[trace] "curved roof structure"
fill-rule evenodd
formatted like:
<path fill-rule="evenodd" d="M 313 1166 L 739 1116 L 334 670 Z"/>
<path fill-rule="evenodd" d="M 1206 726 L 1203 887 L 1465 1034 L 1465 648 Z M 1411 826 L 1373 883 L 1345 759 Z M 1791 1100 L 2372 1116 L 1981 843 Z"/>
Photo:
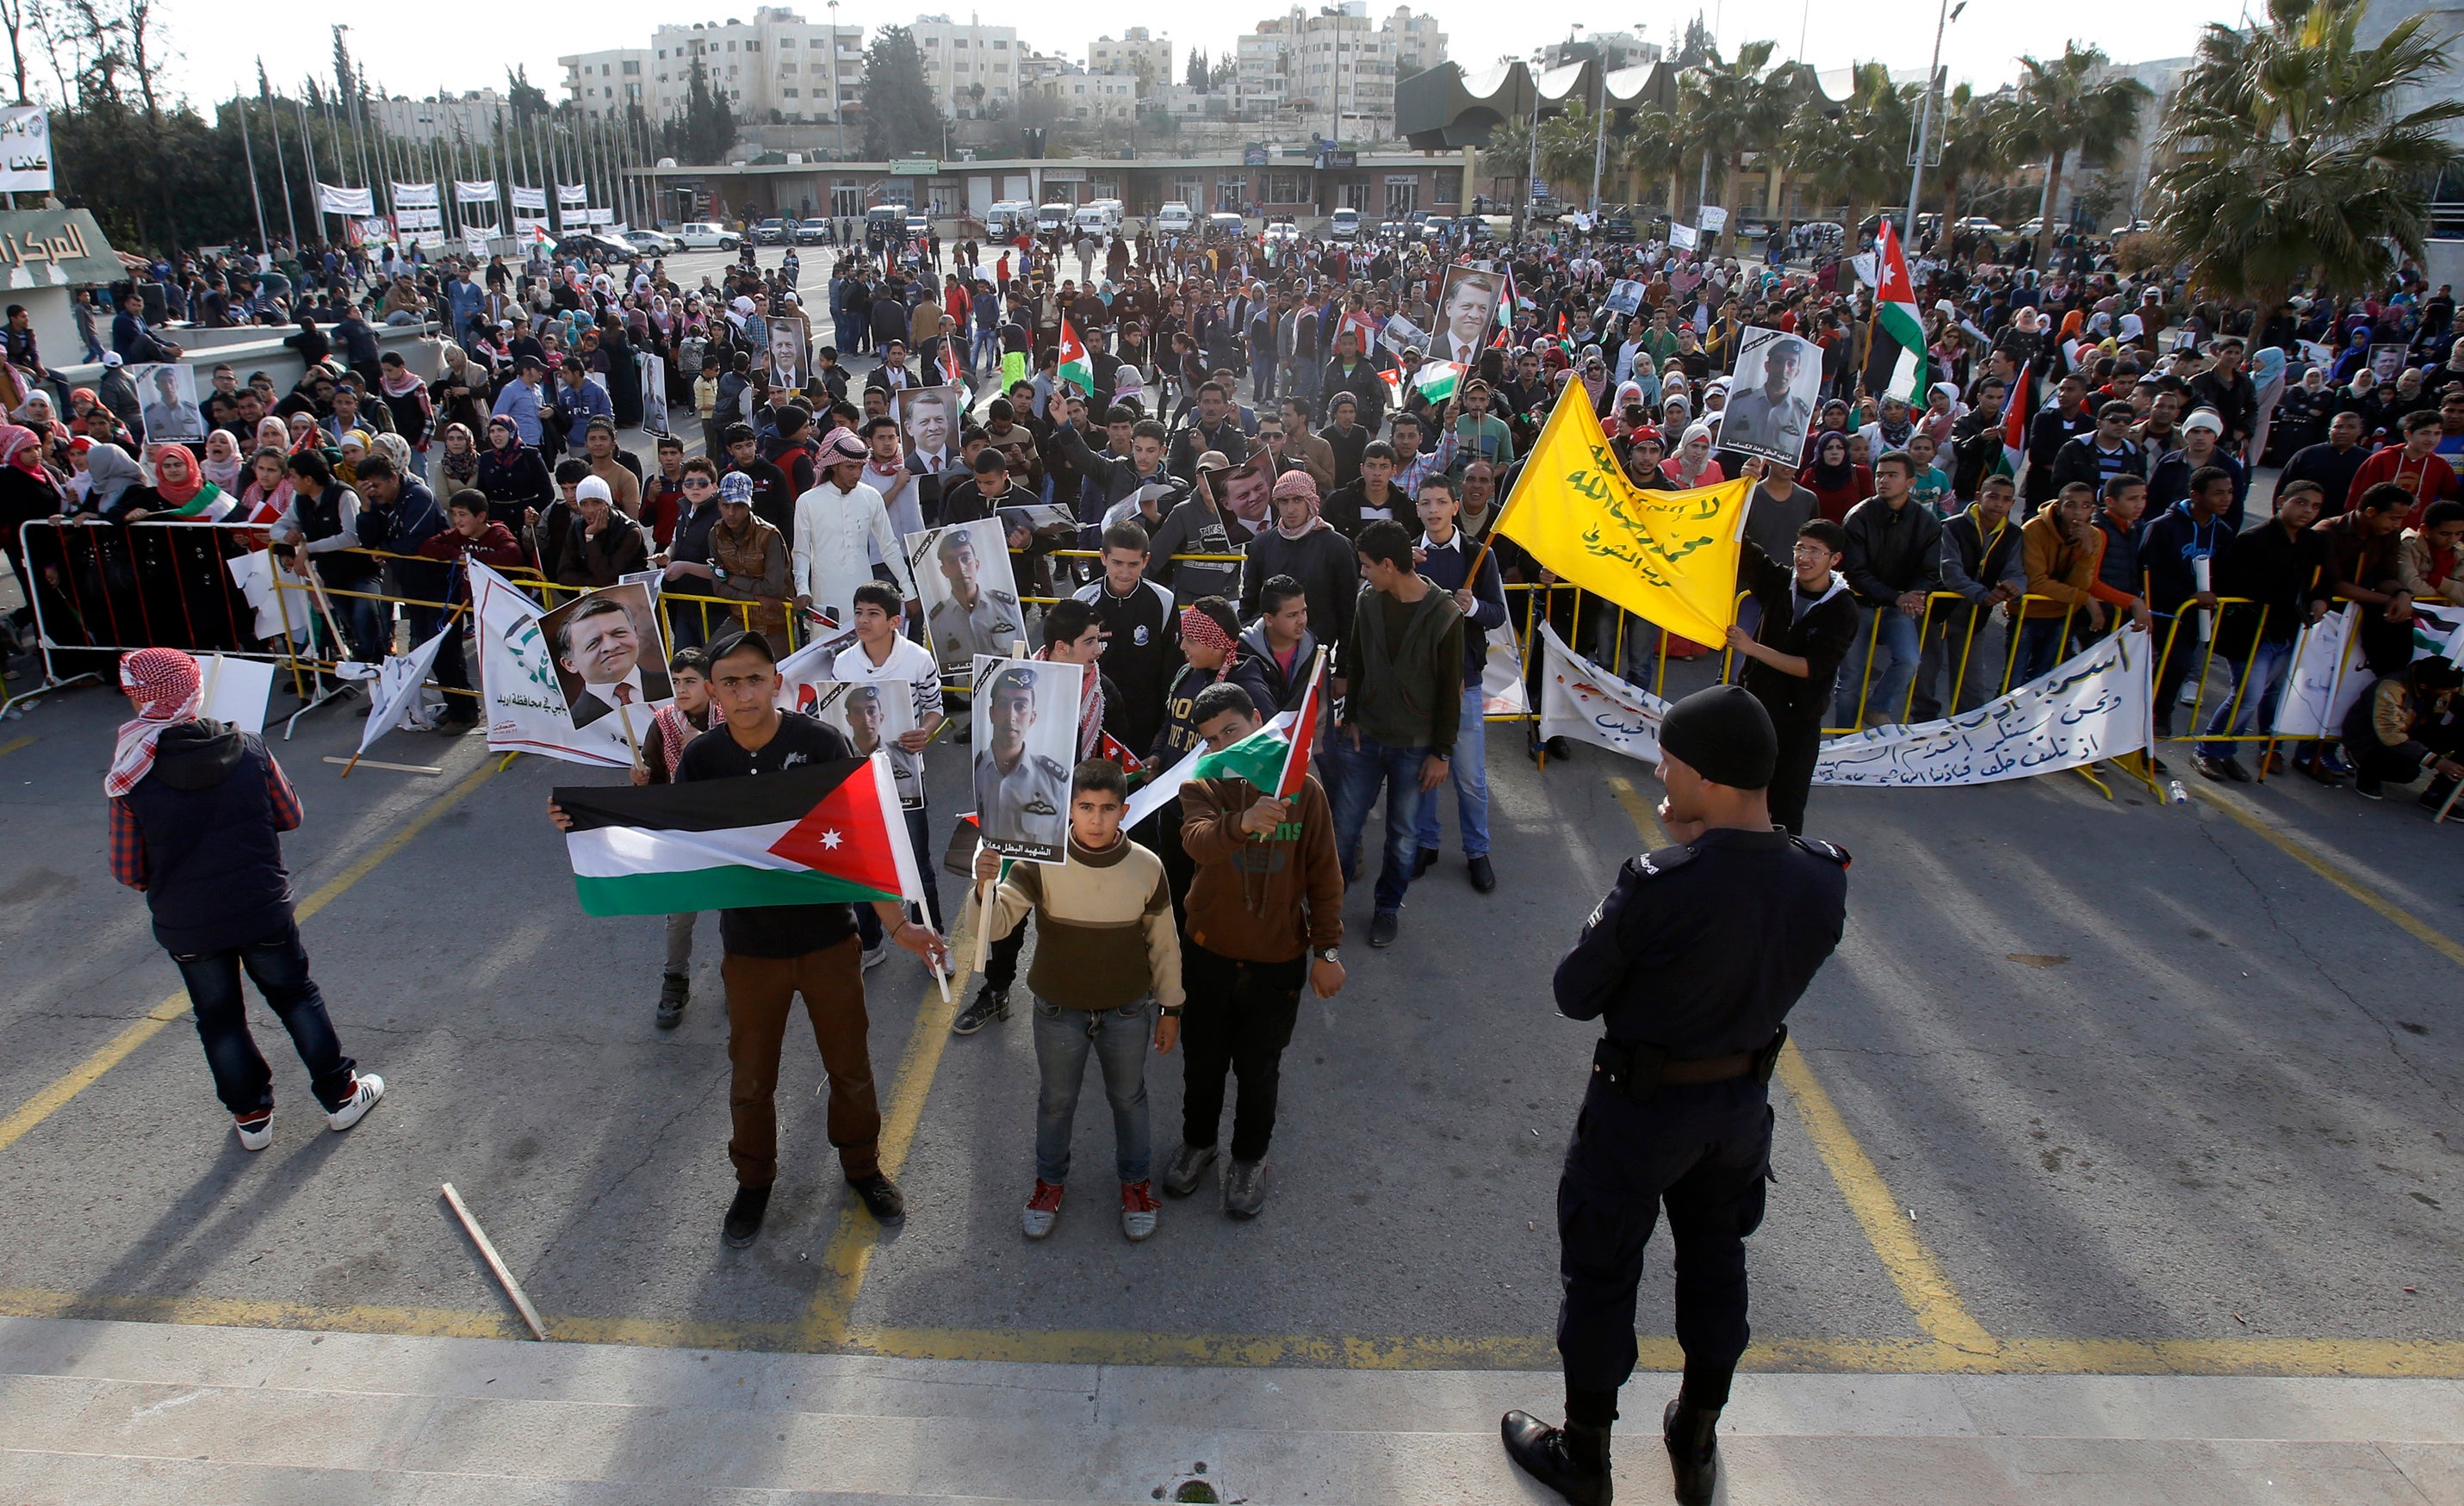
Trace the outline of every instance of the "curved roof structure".
<path fill-rule="evenodd" d="M 1603 85 L 1595 60 L 1587 59 L 1540 72 L 1516 59 L 1467 75 L 1457 63 L 1447 62 L 1398 82 L 1396 98 L 1397 129 L 1414 148 L 1430 151 L 1486 145 L 1493 128 L 1507 120 L 1553 116 L 1576 101 L 1588 105 L 1603 97 L 1610 112 L 1626 116 L 1644 110 L 1674 110 L 1683 91 L 1685 75 L 1666 61 L 1610 71 Z M 1853 86 L 1853 72 L 1837 71 L 1828 77 L 1802 64 L 1789 62 L 1773 69 L 1806 96 L 1837 104 Z"/>

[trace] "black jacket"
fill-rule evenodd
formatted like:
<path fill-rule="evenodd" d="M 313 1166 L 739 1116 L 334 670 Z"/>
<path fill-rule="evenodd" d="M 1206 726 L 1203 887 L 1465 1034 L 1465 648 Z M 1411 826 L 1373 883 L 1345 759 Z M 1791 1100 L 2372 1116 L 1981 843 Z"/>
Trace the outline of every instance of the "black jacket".
<path fill-rule="evenodd" d="M 1245 545 L 1239 613 L 1243 621 L 1255 621 L 1265 581 L 1276 576 L 1289 576 L 1300 583 L 1309 603 L 1309 627 L 1322 642 L 1338 643 L 1349 633 L 1360 581 L 1357 557 L 1349 537 L 1331 528 L 1314 529 L 1295 540 L 1271 528 Z"/>
<path fill-rule="evenodd" d="M 2230 605 L 2224 609 L 2217 635 L 2218 650 L 2231 658 L 2243 657 L 2255 638 L 2269 643 L 2289 643 L 2307 620 L 2311 602 L 2331 600 L 2334 582 L 2326 537 L 2309 528 L 2290 535 L 2272 518 L 2235 539 L 2214 577 L 2218 596 L 2246 598 L 2266 607 L 2263 627 L 2258 605 Z"/>
<path fill-rule="evenodd" d="M 1740 551 L 1739 583 L 1762 607 L 1756 641 L 1784 653 L 1807 659 L 1810 673 L 1803 677 L 1785 674 L 1757 661 L 1748 661 L 1742 684 L 1761 701 L 1782 733 L 1817 734 L 1831 705 L 1837 669 L 1857 639 L 1858 622 L 1854 599 L 1837 578 L 1829 593 L 1799 614 L 1793 570 L 1772 560 L 1749 540 Z"/>
<path fill-rule="evenodd" d="M 1928 509 L 1911 499 L 1895 511 L 1877 495 L 1854 506 L 1842 522 L 1848 540 L 1842 571 L 1859 600 L 1868 605 L 1885 606 L 1906 591 L 1932 592 L 1940 587 L 1940 521 Z"/>
<path fill-rule="evenodd" d="M 2052 466 L 2052 484 L 2055 492 L 2074 482 L 2084 482 L 2098 489 L 2101 497 L 2104 475 L 2095 433 L 2092 429 L 2065 441 L 2057 451 Z M 2120 473 L 2145 478 L 2146 459 L 2143 448 L 2125 439 L 2121 449 Z"/>

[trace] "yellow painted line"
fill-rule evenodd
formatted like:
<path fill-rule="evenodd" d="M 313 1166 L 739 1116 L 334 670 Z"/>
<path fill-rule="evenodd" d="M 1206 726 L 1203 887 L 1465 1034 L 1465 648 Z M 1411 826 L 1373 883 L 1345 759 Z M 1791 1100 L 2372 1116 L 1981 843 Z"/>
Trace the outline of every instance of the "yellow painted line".
<path fill-rule="evenodd" d="M 1922 1328 L 1940 1343 L 1962 1353 L 1991 1356 L 2000 1346 L 1964 1306 L 1950 1279 L 1915 1233 L 1911 1222 L 1793 1041 L 1781 1053 L 1777 1070 L 1808 1133 L 1878 1256 Z"/>
<path fill-rule="evenodd" d="M 1744 1368 L 1764 1372 L 1885 1374 L 2243 1375 L 2247 1376 L 2464 1379 L 2464 1342 L 2324 1338 L 2164 1340 L 2035 1338 L 2006 1341 L 1993 1355 L 1974 1355 L 1925 1339 L 1757 1338 L 1744 1358 Z M 1244 1368 L 1280 1367 L 1393 1370 L 1555 1371 L 1559 1363 L 1552 1339 L 1544 1337 L 1310 1336 L 882 1328 L 856 1330 L 837 1351 L 916 1360 Z M 0 1288 L 0 1316 L 275 1328 L 429 1338 L 526 1340 L 513 1314 L 389 1306 L 338 1306 L 243 1299 L 87 1294 Z M 806 1323 L 736 1323 L 550 1315 L 549 1323 L 561 1341 L 667 1348 L 803 1352 Z M 1641 1368 L 1674 1372 L 1683 1358 L 1673 1337 L 1646 1336 L 1639 1340 Z"/>
<path fill-rule="evenodd" d="M 1781 1054 L 1776 1070 L 1808 1134 L 1877 1255 L 1921 1327 L 1940 1345 L 1960 1356 L 1993 1356 L 1999 1344 L 1966 1309 L 1947 1273 L 1919 1237 L 1902 1207 L 1793 1041 Z M 1645 840 L 1666 846 L 1668 838 L 1646 802 L 1626 778 L 1612 775 L 1608 785 Z"/>
<path fill-rule="evenodd" d="M 953 979 L 951 998 L 945 1003 L 937 984 L 927 988 L 898 1067 L 891 1100 L 884 1112 L 878 1159 L 883 1172 L 895 1181 L 913 1144 L 940 1060 L 950 1038 L 950 1027 L 972 975 Z M 848 1342 L 850 1318 L 882 1230 L 850 1193 L 847 1198 L 831 1239 L 821 1258 L 821 1277 L 803 1332 L 804 1348 L 841 1348 Z M 948 940 L 953 959 L 972 957 L 972 940 L 955 935 Z"/>
<path fill-rule="evenodd" d="M 0 1122 L 0 1152 L 8 1148 L 187 1011 L 188 1002 L 185 990 L 172 993 L 62 1077 L 55 1080 Z M 484 763 L 451 790 L 423 809 L 389 837 L 296 906 L 296 918 L 304 923 L 383 863 L 495 773 L 496 765 Z"/>
<path fill-rule="evenodd" d="M 2343 892 L 2456 964 L 2464 967 L 2464 945 L 2403 908 L 2320 854 L 2284 834 L 2241 800 L 2206 787 L 2203 781 L 2189 786 L 2193 794 L 2299 862 Z"/>
<path fill-rule="evenodd" d="M 5 744 L 0 744 L 0 756 L 6 756 L 29 746 L 39 740 L 38 735 L 29 734 L 15 738 Z"/>

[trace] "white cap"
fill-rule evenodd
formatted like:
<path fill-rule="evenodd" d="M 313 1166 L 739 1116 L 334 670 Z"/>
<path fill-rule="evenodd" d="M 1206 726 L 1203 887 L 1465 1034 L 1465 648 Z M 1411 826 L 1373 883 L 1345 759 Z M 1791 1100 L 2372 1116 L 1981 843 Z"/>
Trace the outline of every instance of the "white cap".
<path fill-rule="evenodd" d="M 734 311 L 741 315 L 750 315 L 754 313 L 756 307 L 751 297 L 739 295 L 734 299 L 733 305 Z"/>
<path fill-rule="evenodd" d="M 594 474 L 583 478 L 576 485 L 576 501 L 594 497 L 612 504 L 612 492 L 608 484 L 603 477 Z"/>
<path fill-rule="evenodd" d="M 2181 426 L 2185 430 L 2203 429 L 2220 436 L 2224 431 L 2224 426 L 2219 414 L 2210 408 L 2201 408 L 2194 411 L 2184 420 Z"/>

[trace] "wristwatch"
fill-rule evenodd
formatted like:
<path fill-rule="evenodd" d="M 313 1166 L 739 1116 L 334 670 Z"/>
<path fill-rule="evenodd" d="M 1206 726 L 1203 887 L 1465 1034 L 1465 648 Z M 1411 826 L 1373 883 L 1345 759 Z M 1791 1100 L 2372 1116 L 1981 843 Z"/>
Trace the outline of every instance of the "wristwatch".
<path fill-rule="evenodd" d="M 713 576 L 715 580 L 722 581 L 728 579 L 728 573 L 725 568 L 714 564 L 712 568 Z"/>
<path fill-rule="evenodd" d="M 1315 950 L 1312 954 L 1316 960 L 1321 962 L 1339 965 L 1339 955 L 1338 949 L 1331 947 Z"/>
<path fill-rule="evenodd" d="M 1159 1012 L 1161 1018 L 1177 1019 L 1181 1017 L 1183 1012 L 1181 1007 L 1161 1007 Z"/>

